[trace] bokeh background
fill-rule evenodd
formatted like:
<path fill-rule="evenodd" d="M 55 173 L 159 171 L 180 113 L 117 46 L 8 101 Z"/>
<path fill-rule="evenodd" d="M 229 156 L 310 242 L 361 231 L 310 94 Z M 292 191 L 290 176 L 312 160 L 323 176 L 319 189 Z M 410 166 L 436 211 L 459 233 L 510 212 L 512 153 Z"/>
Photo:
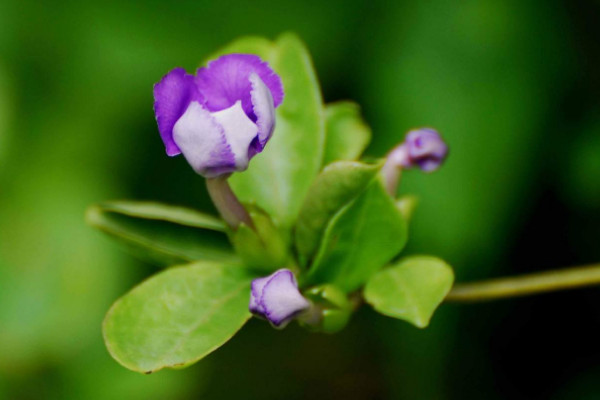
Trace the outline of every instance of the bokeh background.
<path fill-rule="evenodd" d="M 417 2 L 376 0 L 228 1 L 40 1 L 0 0 L 0 399 L 304 399 L 600 399 L 600 288 L 474 305 L 443 305 L 426 331 L 361 310 L 344 332 L 333 336 L 310 334 L 292 326 L 281 333 L 252 320 L 237 337 L 203 361 L 187 369 L 144 376 L 126 370 L 111 359 L 103 346 L 100 325 L 111 302 L 157 268 L 137 261 L 83 223 L 84 210 L 90 203 L 116 198 L 151 199 L 211 210 L 202 182 L 180 158 L 167 159 L 154 122 L 151 85 L 176 64 L 193 70 L 205 56 L 238 36 L 252 34 L 273 37 L 286 30 L 300 34 L 311 51 L 326 102 L 347 98 L 359 102 L 375 133 L 368 154 L 381 157 L 411 127 L 426 125 L 438 128 L 451 144 L 451 156 L 444 169 L 432 175 L 408 173 L 401 190 L 419 195 L 421 199 L 412 227 L 408 252 L 437 254 L 454 265 L 459 282 L 600 261 L 600 4 L 594 1 L 440 0 Z"/>

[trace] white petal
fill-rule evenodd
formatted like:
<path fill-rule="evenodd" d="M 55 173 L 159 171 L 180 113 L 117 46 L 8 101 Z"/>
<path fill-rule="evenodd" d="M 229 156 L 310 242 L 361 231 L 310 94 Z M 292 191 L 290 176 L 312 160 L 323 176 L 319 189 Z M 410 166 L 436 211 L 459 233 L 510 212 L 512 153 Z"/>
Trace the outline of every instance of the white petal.
<path fill-rule="evenodd" d="M 252 141 L 258 135 L 258 129 L 256 124 L 250 120 L 243 110 L 241 101 L 237 101 L 234 105 L 229 108 L 211 114 L 214 119 L 222 126 L 226 140 L 230 147 L 235 157 L 236 170 L 240 171 L 246 169 L 249 161 L 248 154 L 248 150 Z"/>
<path fill-rule="evenodd" d="M 272 135 L 275 125 L 275 110 L 271 92 L 257 74 L 253 73 L 249 78 L 252 86 L 251 95 L 251 99 L 254 113 L 257 117 L 258 134 L 261 147 L 263 147 Z"/>
<path fill-rule="evenodd" d="M 174 140 L 188 162 L 196 172 L 208 178 L 215 177 L 225 173 L 231 172 L 236 168 L 234 155 L 226 139 L 224 130 L 208 110 L 204 109 L 198 102 L 192 102 L 184 113 L 175 124 L 173 130 L 173 136 Z"/>

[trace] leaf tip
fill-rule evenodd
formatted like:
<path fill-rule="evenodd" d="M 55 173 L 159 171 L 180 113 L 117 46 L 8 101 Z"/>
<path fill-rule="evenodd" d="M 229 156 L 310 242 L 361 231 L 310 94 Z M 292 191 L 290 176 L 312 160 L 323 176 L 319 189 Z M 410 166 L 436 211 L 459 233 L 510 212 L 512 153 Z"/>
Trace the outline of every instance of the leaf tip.
<path fill-rule="evenodd" d="M 101 211 L 99 205 L 95 204 L 88 206 L 85 211 L 84 216 L 85 222 L 89 225 L 95 227 L 97 226 L 100 219 Z"/>

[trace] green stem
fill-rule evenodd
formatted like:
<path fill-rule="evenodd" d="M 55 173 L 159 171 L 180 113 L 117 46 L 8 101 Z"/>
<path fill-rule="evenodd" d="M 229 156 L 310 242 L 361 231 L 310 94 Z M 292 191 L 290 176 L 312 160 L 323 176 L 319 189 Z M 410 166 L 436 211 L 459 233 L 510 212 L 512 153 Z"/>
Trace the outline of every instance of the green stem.
<path fill-rule="evenodd" d="M 575 267 L 562 270 L 550 271 L 514 277 L 503 278 L 471 283 L 456 284 L 444 300 L 454 302 L 477 302 L 512 297 L 526 296 L 541 293 L 575 288 L 596 285 L 600 285 L 600 264 L 590 265 L 591 266 Z"/>
<path fill-rule="evenodd" d="M 383 176 L 384 186 L 387 192 L 393 197 L 395 197 L 397 193 L 397 189 L 399 185 L 402 174 L 402 169 L 396 165 L 388 158 L 385 163 L 381 170 L 381 175 Z"/>
<path fill-rule="evenodd" d="M 255 228 L 247 211 L 239 201 L 231 189 L 227 181 L 227 177 L 207 178 L 206 183 L 209 194 L 215 206 L 223 218 L 230 227 L 235 230 L 242 223 L 244 223 L 250 227 Z"/>

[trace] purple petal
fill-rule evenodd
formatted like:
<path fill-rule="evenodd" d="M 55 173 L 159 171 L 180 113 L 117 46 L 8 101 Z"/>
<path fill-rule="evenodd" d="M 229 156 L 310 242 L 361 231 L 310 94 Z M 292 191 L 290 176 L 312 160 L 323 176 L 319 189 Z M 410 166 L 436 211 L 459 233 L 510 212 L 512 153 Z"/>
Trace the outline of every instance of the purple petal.
<path fill-rule="evenodd" d="M 158 83 L 154 85 L 154 110 L 160 134 L 166 148 L 166 152 L 170 156 L 178 155 L 182 152 L 173 139 L 173 128 L 177 121 L 184 113 L 192 101 L 197 101 L 202 103 L 202 96 L 198 91 L 194 82 L 194 77 L 190 75 L 182 68 L 175 68 L 162 78 Z"/>
<path fill-rule="evenodd" d="M 249 161 L 249 147 L 258 134 L 258 129 L 256 124 L 250 120 L 241 107 L 241 103 L 239 100 L 231 107 L 221 111 L 215 112 L 211 114 L 215 121 L 222 127 L 225 138 L 234 156 L 235 162 L 235 171 L 241 171 L 247 169 Z"/>
<path fill-rule="evenodd" d="M 416 163 L 421 170 L 425 172 L 431 172 L 436 170 L 440 167 L 443 162 L 443 158 L 433 157 L 435 156 L 429 156 L 429 157 L 416 160 Z"/>
<path fill-rule="evenodd" d="M 249 308 L 250 312 L 257 314 L 264 315 L 264 309 L 261 303 L 261 300 L 264 286 L 268 283 L 272 276 L 266 276 L 268 277 L 258 278 L 253 280 L 251 286 L 251 294 Z"/>
<path fill-rule="evenodd" d="M 235 157 L 230 146 L 227 142 L 223 128 L 210 113 L 194 100 L 176 123 L 173 129 L 173 137 L 175 142 L 188 162 L 197 173 L 207 178 L 212 178 L 223 174 L 230 173 L 236 170 Z"/>
<path fill-rule="evenodd" d="M 256 143 L 254 148 L 256 152 L 262 151 L 267 142 L 270 138 L 273 132 L 275 125 L 275 109 L 272 94 L 259 76 L 254 73 L 250 75 L 251 88 L 251 100 L 253 108 L 253 111 L 256 117 L 256 124 L 258 128 L 258 140 Z"/>
<path fill-rule="evenodd" d="M 300 312 L 310 307 L 310 303 L 302 296 L 298 289 L 296 280 L 292 272 L 286 269 L 282 269 L 274 273 L 271 278 L 264 286 L 260 303 L 264 310 L 264 314 L 269 321 L 276 327 L 282 327 Z"/>
<path fill-rule="evenodd" d="M 251 91 L 250 74 L 256 73 L 269 89 L 273 98 L 275 108 L 283 101 L 283 88 L 279 76 L 275 74 L 268 64 L 255 55 L 247 54 L 228 54 L 210 62 L 206 67 L 198 69 L 197 73 L 196 82 L 198 89 L 204 96 L 207 109 L 211 111 L 219 111 L 230 107 L 241 99 L 244 112 L 254 121 L 256 120 L 251 99 Z"/>

